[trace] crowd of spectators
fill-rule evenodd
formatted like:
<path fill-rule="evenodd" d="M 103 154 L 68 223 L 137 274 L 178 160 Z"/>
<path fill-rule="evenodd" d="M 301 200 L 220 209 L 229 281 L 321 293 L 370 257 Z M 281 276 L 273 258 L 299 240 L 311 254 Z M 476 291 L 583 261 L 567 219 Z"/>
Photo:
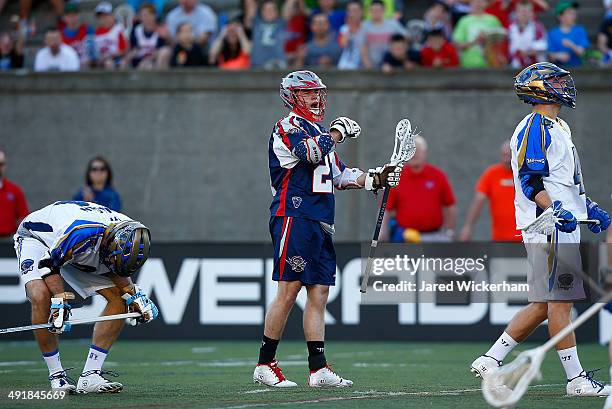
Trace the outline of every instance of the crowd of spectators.
<path fill-rule="evenodd" d="M 405 20 L 405 13 L 410 4 L 399 0 L 242 0 L 240 11 L 218 13 L 200 0 L 178 0 L 178 5 L 171 7 L 162 0 L 131 0 L 117 9 L 104 0 L 95 7 L 95 26 L 86 23 L 76 1 L 53 0 L 54 10 L 62 6 L 57 25 L 44 30 L 44 45 L 35 56 L 34 69 L 38 71 L 100 69 L 162 69 L 170 67 L 214 66 L 225 70 L 247 69 L 336 67 L 340 69 L 379 69 L 388 74 L 417 67 L 456 67 L 473 68 L 510 66 L 519 68 L 537 61 L 548 60 L 567 67 L 577 67 L 587 62 L 599 65 L 612 65 L 612 0 L 604 0 L 606 12 L 594 45 L 590 43 L 587 30 L 578 23 L 579 4 L 572 0 L 557 0 L 552 9 L 547 0 L 434 0 L 420 19 Z M 0 70 L 24 67 L 24 45 L 31 30 L 28 5 L 20 18 L 16 18 L 13 31 L 2 30 L 0 34 Z M 549 11 L 554 14 L 558 25 L 547 29 L 540 20 L 542 13 Z"/>

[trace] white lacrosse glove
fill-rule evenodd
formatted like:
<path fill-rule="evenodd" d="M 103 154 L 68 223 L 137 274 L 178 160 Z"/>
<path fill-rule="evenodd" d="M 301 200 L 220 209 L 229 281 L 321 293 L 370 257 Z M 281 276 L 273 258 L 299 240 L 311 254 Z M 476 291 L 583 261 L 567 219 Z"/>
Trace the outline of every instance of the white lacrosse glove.
<path fill-rule="evenodd" d="M 124 288 L 124 293 L 122 296 L 130 312 L 137 312 L 141 314 L 141 318 L 131 318 L 127 319 L 129 325 L 134 326 L 138 325 L 140 323 L 147 323 L 157 318 L 159 312 L 157 307 L 147 295 L 141 291 L 141 289 L 136 285 Z"/>
<path fill-rule="evenodd" d="M 337 143 L 342 143 L 347 138 L 356 138 L 360 135 L 361 131 L 359 124 L 355 121 L 347 117 L 339 117 L 330 122 L 330 131 L 334 130 L 338 131 L 341 135 L 341 139 Z"/>
<path fill-rule="evenodd" d="M 74 293 L 66 292 L 54 295 L 51 299 L 50 314 L 48 322 L 53 326 L 47 329 L 54 334 L 59 334 L 70 331 L 71 327 L 70 323 L 68 321 L 71 314 L 71 307 L 68 303 L 68 300 L 75 299 Z"/>
<path fill-rule="evenodd" d="M 374 169 L 369 169 L 366 175 L 364 188 L 367 190 L 376 192 L 380 189 L 389 187 L 390 188 L 394 188 L 399 185 L 400 177 L 402 171 L 403 165 L 392 165 L 388 164 Z"/>

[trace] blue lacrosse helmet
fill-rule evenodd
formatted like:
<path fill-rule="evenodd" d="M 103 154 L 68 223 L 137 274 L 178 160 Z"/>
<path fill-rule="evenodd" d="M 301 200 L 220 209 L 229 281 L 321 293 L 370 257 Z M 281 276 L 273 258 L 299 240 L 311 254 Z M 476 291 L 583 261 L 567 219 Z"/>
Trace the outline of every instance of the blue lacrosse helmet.
<path fill-rule="evenodd" d="M 103 264 L 112 272 L 123 277 L 129 277 L 139 270 L 144 264 L 148 258 L 150 251 L 150 232 L 148 228 L 139 222 L 130 220 L 112 224 L 105 231 L 100 249 L 101 257 Z"/>
<path fill-rule="evenodd" d="M 576 90 L 573 79 L 568 71 L 561 68 L 550 62 L 543 62 L 533 64 L 523 69 L 515 78 L 514 86 L 517 96 L 526 103 L 533 104 L 555 104 L 564 105 L 572 108 L 576 108 Z"/>

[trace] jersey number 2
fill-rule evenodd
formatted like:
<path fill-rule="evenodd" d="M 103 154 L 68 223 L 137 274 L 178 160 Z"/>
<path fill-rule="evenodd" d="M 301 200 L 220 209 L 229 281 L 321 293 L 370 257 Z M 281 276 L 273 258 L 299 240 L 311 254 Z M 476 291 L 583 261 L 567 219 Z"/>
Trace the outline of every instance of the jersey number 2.
<path fill-rule="evenodd" d="M 333 193 L 333 186 L 331 174 L 332 170 L 329 154 L 322 163 L 314 169 L 313 174 L 313 193 Z"/>

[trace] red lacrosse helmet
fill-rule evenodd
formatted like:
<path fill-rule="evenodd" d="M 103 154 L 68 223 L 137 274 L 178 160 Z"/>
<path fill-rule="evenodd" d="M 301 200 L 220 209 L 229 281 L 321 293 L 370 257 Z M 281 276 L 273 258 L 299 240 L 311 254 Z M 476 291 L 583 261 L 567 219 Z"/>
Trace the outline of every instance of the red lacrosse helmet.
<path fill-rule="evenodd" d="M 282 79 L 280 90 L 280 95 L 286 107 L 292 110 L 302 117 L 315 122 L 319 122 L 323 120 L 325 115 L 327 88 L 320 78 L 312 71 L 303 70 L 290 73 Z M 317 102 L 313 105 L 307 104 L 303 97 L 297 93 L 303 90 L 318 90 L 317 95 Z"/>

